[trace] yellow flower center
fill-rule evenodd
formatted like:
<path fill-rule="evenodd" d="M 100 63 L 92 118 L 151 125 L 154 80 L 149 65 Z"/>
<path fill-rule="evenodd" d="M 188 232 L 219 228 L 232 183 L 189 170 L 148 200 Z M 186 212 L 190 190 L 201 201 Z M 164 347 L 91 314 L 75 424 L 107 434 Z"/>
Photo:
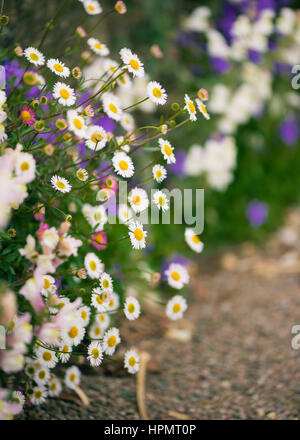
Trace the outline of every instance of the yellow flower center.
<path fill-rule="evenodd" d="M 63 354 L 64 353 L 68 353 L 68 346 L 66 345 L 65 344 L 63 348 L 62 349 Z"/>
<path fill-rule="evenodd" d="M 56 184 L 56 186 L 60 189 L 65 189 L 66 187 L 65 183 L 61 181 L 57 181 Z"/>
<path fill-rule="evenodd" d="M 110 103 L 109 106 L 108 106 L 111 111 L 116 114 L 117 113 L 118 113 L 117 107 L 112 103 Z"/>
<path fill-rule="evenodd" d="M 160 89 L 156 87 L 153 89 L 153 94 L 156 98 L 160 98 L 162 97 L 162 93 Z"/>
<path fill-rule="evenodd" d="M 161 170 L 157 170 L 156 173 L 156 177 L 159 178 L 163 175 L 162 174 Z"/>
<path fill-rule="evenodd" d="M 192 241 L 196 244 L 198 244 L 200 241 L 201 240 L 197 237 L 199 236 L 193 235 L 192 237 Z"/>
<path fill-rule="evenodd" d="M 39 377 L 40 379 L 44 379 L 46 375 L 45 371 L 43 370 L 39 372 Z"/>
<path fill-rule="evenodd" d="M 30 58 L 34 61 L 38 61 L 39 60 L 39 56 L 35 53 L 31 52 L 33 53 L 30 53 Z"/>
<path fill-rule="evenodd" d="M 34 393 L 36 394 L 34 394 L 36 399 L 40 399 L 42 396 L 42 392 L 39 390 Z"/>
<path fill-rule="evenodd" d="M 128 168 L 128 164 L 125 160 L 121 160 L 119 163 L 119 167 L 123 170 L 127 170 Z"/>
<path fill-rule="evenodd" d="M 48 289 L 49 288 L 51 284 L 49 280 L 46 278 L 44 278 L 44 289 Z"/>
<path fill-rule="evenodd" d="M 178 313 L 181 309 L 181 308 L 180 304 L 176 303 L 177 304 L 174 304 L 173 308 L 173 312 L 176 313 Z"/>
<path fill-rule="evenodd" d="M 70 338 L 76 338 L 74 337 L 78 336 L 78 328 L 76 326 L 72 326 L 68 333 L 68 334 Z"/>
<path fill-rule="evenodd" d="M 133 204 L 137 205 L 141 203 L 141 197 L 138 195 L 136 195 L 133 199 Z"/>
<path fill-rule="evenodd" d="M 105 315 L 100 315 L 99 318 L 101 322 L 104 322 L 105 320 Z"/>
<path fill-rule="evenodd" d="M 94 331 L 94 332 L 96 336 L 100 336 L 101 334 L 101 328 L 100 327 L 96 327 Z"/>
<path fill-rule="evenodd" d="M 101 234 L 97 234 L 95 237 L 95 241 L 100 244 L 103 242 L 103 238 Z"/>
<path fill-rule="evenodd" d="M 96 270 L 97 266 L 95 262 L 96 261 L 91 260 L 93 261 L 90 261 L 89 265 L 91 270 L 94 271 Z"/>
<path fill-rule="evenodd" d="M 134 70 L 138 70 L 139 68 L 139 62 L 137 60 L 133 59 L 130 60 L 130 65 Z"/>
<path fill-rule="evenodd" d="M 131 302 L 128 306 L 128 312 L 130 313 L 134 313 L 135 309 L 135 305 L 132 303 Z"/>
<path fill-rule="evenodd" d="M 21 115 L 20 115 L 22 119 L 23 120 L 27 122 L 31 120 L 31 115 L 29 111 L 25 110 L 24 109 L 21 113 Z"/>
<path fill-rule="evenodd" d="M 25 162 L 22 162 L 20 167 L 22 172 L 29 170 L 30 167 L 28 162 L 27 161 L 23 161 Z"/>
<path fill-rule="evenodd" d="M 55 63 L 53 67 L 56 71 L 61 73 L 62 71 L 63 73 L 63 66 L 61 64 Z"/>
<path fill-rule="evenodd" d="M 116 337 L 117 336 L 113 335 L 109 337 L 108 340 L 108 346 L 111 347 L 115 346 L 117 341 Z"/>
<path fill-rule="evenodd" d="M 56 390 L 56 383 L 52 383 L 50 387 L 51 390 L 54 391 Z"/>
<path fill-rule="evenodd" d="M 200 107 L 203 112 L 203 113 L 207 114 L 207 112 L 206 107 L 202 104 L 201 103 Z"/>
<path fill-rule="evenodd" d="M 165 204 L 165 200 L 161 195 L 158 200 L 158 202 L 160 206 L 164 206 Z"/>
<path fill-rule="evenodd" d="M 134 235 L 137 240 L 140 241 L 143 239 L 144 235 L 143 231 L 139 228 L 136 228 L 134 232 Z"/>
<path fill-rule="evenodd" d="M 131 356 L 128 361 L 129 365 L 132 367 L 134 367 L 136 363 L 136 361 L 134 357 L 132 356 Z"/>
<path fill-rule="evenodd" d="M 106 279 L 104 279 L 103 282 L 103 286 L 106 290 L 109 286 L 109 281 Z"/>
<path fill-rule="evenodd" d="M 90 12 L 94 12 L 95 11 L 95 7 L 92 5 L 88 5 L 88 9 Z"/>
<path fill-rule="evenodd" d="M 71 373 L 70 377 L 69 378 L 71 382 L 74 382 L 76 379 L 76 374 L 75 373 Z"/>
<path fill-rule="evenodd" d="M 73 122 L 76 128 L 80 130 L 81 128 L 82 130 L 83 124 L 80 119 L 76 118 L 74 118 Z"/>
<path fill-rule="evenodd" d="M 87 317 L 87 312 L 84 310 L 82 310 L 81 315 L 82 319 L 84 319 L 84 321 Z"/>
<path fill-rule="evenodd" d="M 70 96 L 70 94 L 68 90 L 66 89 L 61 89 L 60 92 L 60 96 L 64 99 L 68 99 Z"/>
<path fill-rule="evenodd" d="M 195 106 L 193 102 L 191 101 L 189 101 L 188 104 L 189 110 L 190 108 L 191 113 L 194 113 L 195 111 Z"/>
<path fill-rule="evenodd" d="M 94 47 L 99 50 L 100 50 L 102 49 L 102 45 L 98 42 L 94 44 Z"/>
<path fill-rule="evenodd" d="M 171 276 L 174 281 L 179 281 L 180 279 L 180 274 L 177 272 L 172 272 Z"/>
<path fill-rule="evenodd" d="M 96 143 L 102 140 L 103 138 L 103 136 L 99 133 L 93 133 L 91 137 L 91 140 L 95 143 Z"/>
<path fill-rule="evenodd" d="M 47 352 L 44 352 L 43 354 L 43 358 L 45 361 L 49 361 L 53 358 L 52 357 L 51 353 Z"/>
<path fill-rule="evenodd" d="M 172 154 L 172 150 L 170 146 L 167 144 L 164 145 L 164 150 L 167 155 L 170 156 Z"/>
<path fill-rule="evenodd" d="M 93 358 L 96 359 L 98 358 L 100 354 L 98 349 L 97 348 L 93 348 L 92 350 L 92 354 L 91 352 Z"/>
<path fill-rule="evenodd" d="M 101 305 L 102 303 L 103 305 L 103 300 L 101 296 L 102 295 L 97 295 L 96 299 L 97 303 Z"/>

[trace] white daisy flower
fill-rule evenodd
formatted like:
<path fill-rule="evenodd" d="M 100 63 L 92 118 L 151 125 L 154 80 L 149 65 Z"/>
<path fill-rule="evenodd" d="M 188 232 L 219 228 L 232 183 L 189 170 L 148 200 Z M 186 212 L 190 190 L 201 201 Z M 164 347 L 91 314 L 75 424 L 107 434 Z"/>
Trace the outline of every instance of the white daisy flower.
<path fill-rule="evenodd" d="M 111 328 L 105 332 L 103 339 L 103 346 L 104 352 L 108 355 L 113 355 L 115 351 L 116 347 L 121 341 L 119 334 L 119 330 L 117 328 L 113 327 Z"/>
<path fill-rule="evenodd" d="M 71 191 L 71 186 L 68 181 L 68 180 L 62 177 L 60 177 L 56 175 L 53 175 L 51 179 L 51 183 L 53 188 L 63 193 L 67 193 Z"/>
<path fill-rule="evenodd" d="M 92 125 L 87 129 L 86 134 L 86 139 L 85 143 L 88 148 L 94 151 L 96 151 L 100 150 L 104 148 L 107 142 L 107 134 L 103 127 L 96 125 Z"/>
<path fill-rule="evenodd" d="M 166 179 L 167 175 L 167 170 L 162 165 L 158 164 L 154 166 L 153 165 L 152 171 L 154 179 L 159 183 Z"/>
<path fill-rule="evenodd" d="M 120 123 L 123 129 L 129 132 L 133 131 L 135 128 L 135 121 L 133 117 L 130 113 L 126 113 L 124 112 L 123 111 Z"/>
<path fill-rule="evenodd" d="M 159 210 L 161 209 L 163 212 L 168 210 L 169 208 L 169 201 L 167 197 L 163 191 L 158 190 L 154 193 L 153 197 L 153 201 Z"/>
<path fill-rule="evenodd" d="M 58 361 L 55 351 L 47 349 L 41 346 L 36 350 L 36 353 L 38 360 L 40 363 L 48 368 L 54 368 Z"/>
<path fill-rule="evenodd" d="M 122 205 L 119 205 L 118 213 L 119 219 L 121 223 L 127 223 L 133 217 L 133 213 L 132 209 L 125 204 L 120 204 Z"/>
<path fill-rule="evenodd" d="M 130 191 L 128 198 L 128 200 L 134 212 L 139 213 L 147 209 L 149 205 L 149 200 L 147 194 L 145 190 L 141 188 L 135 188 Z"/>
<path fill-rule="evenodd" d="M 72 366 L 66 370 L 64 381 L 65 381 L 66 386 L 72 389 L 79 385 L 81 376 L 81 372 L 80 371 L 76 366 Z"/>
<path fill-rule="evenodd" d="M 86 11 L 89 15 L 97 15 L 101 13 L 102 12 L 102 8 L 98 1 L 94 0 L 84 0 L 83 3 L 83 5 Z"/>
<path fill-rule="evenodd" d="M 102 290 L 99 288 L 94 288 L 92 291 L 92 293 L 91 304 L 96 308 L 98 312 L 102 313 L 107 311 L 108 309 L 108 303 L 104 301 L 103 296 L 103 290 Z"/>
<path fill-rule="evenodd" d="M 112 163 L 116 172 L 120 175 L 125 178 L 129 178 L 133 176 L 134 172 L 134 167 L 133 163 L 131 159 L 126 153 L 122 152 L 116 152 L 113 157 L 112 159 Z"/>
<path fill-rule="evenodd" d="M 84 305 L 85 306 L 81 306 L 78 310 L 77 313 L 83 325 L 84 326 L 86 327 L 88 325 L 90 317 L 91 311 L 89 307 Z"/>
<path fill-rule="evenodd" d="M 109 325 L 110 321 L 110 319 L 109 314 L 105 313 L 100 313 L 96 315 L 96 319 L 98 324 L 99 324 L 101 328 L 105 330 Z"/>
<path fill-rule="evenodd" d="M 89 331 L 89 337 L 93 339 L 98 339 L 103 337 L 105 329 L 102 327 L 101 327 L 99 323 L 95 322 L 96 323 L 93 323 Z"/>
<path fill-rule="evenodd" d="M 138 318 L 140 314 L 140 305 L 137 299 L 131 296 L 130 296 L 126 298 L 124 306 L 124 313 L 127 319 L 132 320 L 134 320 Z"/>
<path fill-rule="evenodd" d="M 126 89 L 129 89 L 131 87 L 132 83 L 130 77 L 127 72 L 125 72 L 117 79 L 117 83 L 122 87 Z"/>
<path fill-rule="evenodd" d="M 89 222 L 92 227 L 92 228 L 96 228 L 95 231 L 97 232 L 102 230 L 108 219 L 105 207 L 102 205 L 97 205 L 99 206 L 91 207 L 91 208 L 90 212 L 87 217 L 88 222 Z"/>
<path fill-rule="evenodd" d="M 183 289 L 184 285 L 189 283 L 189 275 L 186 268 L 182 265 L 177 263 L 171 263 L 167 270 L 166 269 L 165 274 L 168 278 L 168 284 L 174 288 L 179 289 Z"/>
<path fill-rule="evenodd" d="M 69 298 L 61 296 L 59 297 L 58 298 L 57 306 L 60 310 L 61 309 L 65 306 L 69 304 L 70 302 Z"/>
<path fill-rule="evenodd" d="M 203 249 L 204 245 L 203 243 L 195 233 L 193 229 L 191 228 L 186 228 L 185 231 L 185 239 L 188 245 L 189 245 L 191 249 L 198 253 L 201 253 Z"/>
<path fill-rule="evenodd" d="M 61 330 L 61 335 L 63 342 L 64 342 L 69 345 L 75 346 L 79 345 L 82 340 L 83 340 L 85 333 L 85 329 L 80 321 L 76 322 L 78 323 L 74 322 L 66 329 Z"/>
<path fill-rule="evenodd" d="M 50 275 L 44 275 L 43 278 L 43 287 L 41 293 L 45 296 L 49 295 L 48 294 L 48 293 L 52 294 L 56 292 L 57 289 L 55 285 L 55 279 Z"/>
<path fill-rule="evenodd" d="M 14 403 L 16 403 L 21 407 L 19 408 L 23 408 L 25 401 L 25 397 L 22 392 L 18 391 L 14 391 L 12 395 L 12 399 Z"/>
<path fill-rule="evenodd" d="M 99 259 L 95 253 L 89 253 L 85 256 L 84 263 L 88 276 L 93 279 L 98 279 L 103 271 L 102 268 L 101 260 Z"/>
<path fill-rule="evenodd" d="M 81 181 L 86 181 L 88 178 L 88 173 L 86 169 L 82 168 L 81 168 L 76 171 L 76 177 Z"/>
<path fill-rule="evenodd" d="M 37 66 L 39 66 L 44 65 L 45 61 L 45 57 L 44 56 L 39 50 L 32 47 L 29 47 L 24 50 L 24 55 L 29 62 Z"/>
<path fill-rule="evenodd" d="M 185 298 L 179 295 L 175 295 L 172 299 L 168 301 L 166 308 L 166 314 L 168 318 L 172 320 L 176 320 L 181 318 L 183 317 L 183 313 L 185 312 L 187 308 L 187 304 Z"/>
<path fill-rule="evenodd" d="M 88 354 L 87 358 L 90 362 L 91 366 L 95 366 L 94 367 L 98 366 L 102 363 L 103 355 L 103 350 L 101 345 L 102 344 L 96 341 L 94 341 L 90 343 L 88 347 Z"/>
<path fill-rule="evenodd" d="M 37 368 L 34 362 L 32 360 L 31 362 L 27 362 L 27 364 L 25 368 L 25 374 L 30 377 L 33 378 L 37 369 Z"/>
<path fill-rule="evenodd" d="M 139 370 L 139 356 L 135 349 L 131 349 L 127 351 L 126 352 L 124 356 L 124 365 L 126 369 L 127 369 L 129 373 L 134 374 Z"/>
<path fill-rule="evenodd" d="M 86 134 L 86 130 L 87 130 L 85 122 L 83 117 L 81 115 L 80 116 L 76 110 L 69 110 L 67 113 L 68 126 L 69 130 L 73 132 L 76 136 L 82 139 L 85 138 Z"/>
<path fill-rule="evenodd" d="M 125 66 L 128 70 L 131 73 L 135 76 L 140 77 L 144 76 L 144 69 L 143 64 L 140 60 L 137 55 L 133 53 L 130 49 L 124 48 L 120 50 L 120 56 Z"/>
<path fill-rule="evenodd" d="M 59 357 L 61 362 L 64 363 L 68 362 L 70 358 L 72 350 L 72 346 L 64 342 L 60 345 L 59 350 Z"/>
<path fill-rule="evenodd" d="M 143 231 L 143 226 L 140 222 L 136 221 L 138 222 L 131 222 L 129 225 L 129 235 L 132 245 L 134 249 L 141 249 L 146 247 L 146 244 L 145 239 L 147 235 L 147 231 Z"/>
<path fill-rule="evenodd" d="M 70 75 L 70 69 L 67 67 L 66 67 L 64 63 L 57 59 L 52 59 L 52 58 L 47 61 L 47 67 L 53 72 L 57 75 L 61 77 L 66 78 Z"/>
<path fill-rule="evenodd" d="M 44 245 L 48 247 L 49 249 L 54 250 L 56 247 L 58 243 L 59 239 L 59 235 L 57 230 L 55 227 L 51 227 L 51 228 L 45 230 L 42 235 L 41 241 L 42 245 Z"/>
<path fill-rule="evenodd" d="M 119 296 L 114 292 L 112 292 L 110 297 L 110 301 L 108 303 L 108 311 L 113 311 L 119 308 Z"/>
<path fill-rule="evenodd" d="M 165 90 L 158 82 L 154 81 L 150 81 L 147 86 L 147 90 L 150 100 L 156 104 L 163 105 L 166 103 L 167 99 L 167 94 Z"/>
<path fill-rule="evenodd" d="M 100 42 L 98 39 L 93 38 L 89 38 L 87 41 L 88 44 L 92 51 L 97 54 L 102 56 L 106 56 L 109 54 L 109 50 L 105 44 L 101 43 Z"/>
<path fill-rule="evenodd" d="M 118 67 L 118 63 L 112 59 L 106 58 L 107 59 L 103 59 L 103 63 L 104 71 L 111 75 L 112 74 L 113 74 L 117 71 Z"/>
<path fill-rule="evenodd" d="M 128 144 L 124 144 L 124 136 L 119 136 L 115 138 L 117 143 L 121 150 L 125 152 L 125 153 L 129 153 L 130 149 L 130 146 Z"/>
<path fill-rule="evenodd" d="M 35 405 L 39 405 L 45 402 L 47 396 L 47 392 L 45 388 L 42 386 L 37 386 L 33 388 L 33 392 L 30 396 L 30 401 Z"/>
<path fill-rule="evenodd" d="M 104 272 L 103 273 L 100 278 L 99 281 L 100 286 L 102 290 L 112 290 L 113 286 L 113 282 L 111 277 L 108 273 Z"/>
<path fill-rule="evenodd" d="M 34 381 L 39 385 L 45 385 L 48 381 L 50 377 L 50 373 L 47 367 L 42 367 L 38 368 L 34 376 Z"/>
<path fill-rule="evenodd" d="M 210 116 L 208 112 L 207 113 L 207 109 L 203 102 L 199 99 L 196 99 L 196 103 L 199 110 L 205 118 L 205 119 L 209 120 L 210 118 Z"/>
<path fill-rule="evenodd" d="M 115 96 L 109 93 L 108 93 L 104 95 L 103 100 L 103 108 L 105 113 L 111 118 L 116 121 L 120 121 L 121 119 L 122 114 L 122 110 L 120 106 L 120 102 L 118 98 Z"/>
<path fill-rule="evenodd" d="M 185 100 L 185 104 L 186 104 L 184 108 L 185 109 L 188 111 L 190 118 L 191 121 L 196 121 L 197 119 L 196 112 L 196 108 L 194 103 L 189 97 L 186 93 L 184 99 Z"/>
<path fill-rule="evenodd" d="M 72 106 L 76 101 L 75 93 L 73 89 L 69 86 L 68 85 L 61 82 L 57 82 L 54 86 L 53 91 L 53 97 L 58 100 L 58 101 L 61 105 L 68 106 Z"/>
<path fill-rule="evenodd" d="M 49 396 L 54 397 L 55 397 L 59 396 L 62 390 L 62 386 L 61 382 L 56 376 L 52 376 L 48 384 L 48 392 Z"/>
<path fill-rule="evenodd" d="M 25 178 L 23 181 L 25 184 L 24 180 L 26 179 L 26 183 L 28 183 L 35 179 L 35 174 L 36 164 L 35 160 L 31 154 L 27 153 L 18 153 L 16 161 L 15 170 L 16 175 Z"/>
<path fill-rule="evenodd" d="M 161 151 L 165 160 L 167 160 L 168 165 L 169 164 L 176 163 L 176 159 L 174 154 L 173 152 L 173 148 L 170 143 L 170 142 L 162 138 L 161 137 L 158 141 L 160 146 Z"/>

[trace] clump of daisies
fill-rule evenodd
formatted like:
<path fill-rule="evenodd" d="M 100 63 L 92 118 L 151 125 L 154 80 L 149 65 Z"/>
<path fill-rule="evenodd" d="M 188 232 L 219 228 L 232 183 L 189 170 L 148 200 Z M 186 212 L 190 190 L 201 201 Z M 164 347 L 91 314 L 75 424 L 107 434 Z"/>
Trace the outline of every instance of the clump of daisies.
<path fill-rule="evenodd" d="M 120 318 L 136 321 L 144 311 L 138 294 L 120 294 L 134 283 L 159 284 L 160 276 L 149 267 L 143 249 L 153 246 L 151 228 L 144 225 L 143 216 L 153 206 L 164 213 L 170 206 L 169 199 L 161 184 L 167 179 L 168 166 L 176 162 L 175 141 L 168 140 L 168 132 L 176 128 L 184 114 L 206 113 L 198 97 L 194 107 L 185 97 L 185 103 L 171 115 L 167 110 L 168 93 L 158 81 L 151 80 L 140 57 L 130 48 L 122 48 L 117 59 L 110 59 L 110 50 L 100 35 L 98 39 L 80 25 L 70 39 L 79 39 L 83 51 L 79 58 L 85 62 L 83 67 L 71 65 L 68 56 L 54 49 L 47 54 L 43 47 L 49 30 L 41 37 L 41 42 L 26 48 L 13 48 L 5 54 L 6 83 L 0 93 L 0 167 L 2 190 L 0 194 L 0 253 L 4 283 L 0 285 L 0 322 L 7 330 L 7 350 L 0 351 L 0 381 L 9 384 L 8 389 L 0 389 L 0 418 L 10 418 L 22 411 L 26 403 L 36 406 L 44 404 L 49 397 L 58 397 L 64 388 L 77 392 L 81 385 L 81 370 L 73 362 L 80 354 L 91 368 L 100 369 L 103 362 L 119 356 L 119 347 L 122 343 L 122 330 L 116 326 Z M 166 271 L 166 279 L 171 288 L 182 289 L 189 283 L 189 275 L 186 266 L 171 263 Z M 149 105 L 163 111 L 159 124 L 149 123 L 137 128 L 133 112 L 140 106 L 149 109 Z M 171 319 L 181 318 L 187 306 L 183 297 L 175 296 L 167 306 L 167 316 Z M 131 375 L 139 370 L 139 353 L 134 347 L 123 356 L 124 367 Z M 96 0 L 82 0 L 79 5 L 85 17 L 102 15 L 102 5 Z M 202 243 L 192 230 L 187 229 L 182 238 L 196 252 L 202 252 Z M 126 3 L 117 1 L 112 12 L 122 16 L 126 11 Z M 155 157 L 144 164 L 144 149 L 149 143 Z M 156 189 L 149 196 L 144 183 L 151 181 Z M 117 198 L 125 184 L 129 186 L 126 197 Z M 138 82 L 144 96 L 133 98 Z M 80 44 L 74 44 L 74 57 Z"/>

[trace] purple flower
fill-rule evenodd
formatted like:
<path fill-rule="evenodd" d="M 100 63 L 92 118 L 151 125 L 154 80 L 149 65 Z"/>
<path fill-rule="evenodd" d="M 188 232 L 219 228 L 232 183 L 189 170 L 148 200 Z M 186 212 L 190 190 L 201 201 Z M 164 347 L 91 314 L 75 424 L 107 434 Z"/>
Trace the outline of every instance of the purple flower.
<path fill-rule="evenodd" d="M 256 64 L 261 63 L 263 58 L 262 57 L 261 53 L 255 50 L 251 49 L 248 52 L 248 56 L 249 60 Z"/>
<path fill-rule="evenodd" d="M 212 57 L 211 60 L 212 69 L 217 73 L 221 74 L 225 73 L 229 70 L 231 69 L 231 64 L 226 60 L 220 57 Z"/>
<path fill-rule="evenodd" d="M 294 117 L 292 116 L 288 116 L 281 124 L 279 128 L 279 134 L 282 141 L 288 145 L 292 145 L 296 143 L 299 137 L 299 130 L 298 125 Z"/>
<path fill-rule="evenodd" d="M 260 226 L 265 223 L 266 220 L 268 216 L 268 205 L 258 200 L 252 200 L 248 205 L 246 211 L 246 215 L 251 226 L 255 228 Z"/>
<path fill-rule="evenodd" d="M 186 175 L 184 169 L 184 165 L 186 157 L 186 153 L 185 151 L 181 149 L 177 149 L 176 152 L 176 163 L 172 164 L 169 165 L 169 169 L 171 173 L 175 174 L 175 175 L 184 177 Z"/>

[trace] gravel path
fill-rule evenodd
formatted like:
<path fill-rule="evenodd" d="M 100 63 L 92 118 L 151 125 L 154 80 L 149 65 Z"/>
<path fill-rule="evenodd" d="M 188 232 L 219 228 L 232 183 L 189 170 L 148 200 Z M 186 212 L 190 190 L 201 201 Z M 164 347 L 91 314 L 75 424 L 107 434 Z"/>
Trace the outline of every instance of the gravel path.
<path fill-rule="evenodd" d="M 208 265 L 202 264 L 194 281 L 194 293 L 184 320 L 174 324 L 165 319 L 161 309 L 151 310 L 139 319 L 139 328 L 129 322 L 121 333 L 122 337 L 151 354 L 146 383 L 146 405 L 150 419 L 173 419 L 180 416 L 195 419 L 300 419 L 300 372 L 299 365 L 300 351 L 291 350 L 291 327 L 295 324 L 300 324 L 300 306 L 299 275 L 288 274 L 266 277 L 247 272 L 227 271 L 221 268 L 208 272 Z M 25 417 L 39 419 L 139 419 L 136 401 L 136 390 L 135 377 L 124 375 L 122 365 L 116 362 L 113 366 L 103 366 L 99 374 L 88 372 L 82 377 L 82 388 L 87 394 L 91 403 L 87 408 L 76 401 L 51 399 L 39 410 L 27 410 Z"/>

